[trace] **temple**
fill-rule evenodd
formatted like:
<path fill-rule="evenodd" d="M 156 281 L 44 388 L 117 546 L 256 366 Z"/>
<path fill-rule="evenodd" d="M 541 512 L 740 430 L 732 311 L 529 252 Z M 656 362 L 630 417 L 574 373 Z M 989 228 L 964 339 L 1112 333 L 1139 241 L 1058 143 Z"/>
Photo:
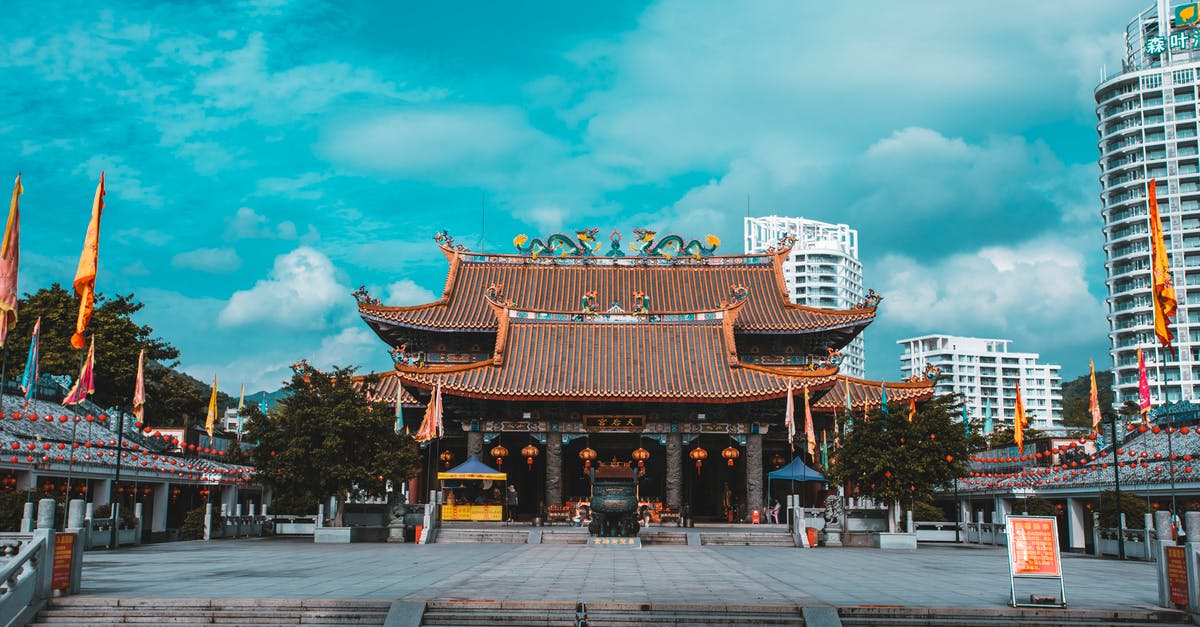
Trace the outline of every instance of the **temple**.
<path fill-rule="evenodd" d="M 676 512 L 686 505 L 694 517 L 748 518 L 752 509 L 763 509 L 772 497 L 764 491 L 765 474 L 799 455 L 816 468 L 836 436 L 837 414 L 879 406 L 882 383 L 841 376 L 839 351 L 874 320 L 880 297 L 873 293 L 851 310 L 818 309 L 789 302 L 781 268 L 794 241 L 788 237 L 762 254 L 716 255 L 717 239 L 691 240 L 635 229 L 635 241 L 623 250 L 620 232 L 612 232 L 606 252 L 592 229 L 542 240 L 517 237 L 517 254 L 472 253 L 443 232 L 435 238 L 450 267 L 442 297 L 433 303 L 403 307 L 384 306 L 362 289 L 355 293 L 361 318 L 390 346 L 396 370 L 380 376 L 374 397 L 402 401 L 404 428 L 415 430 L 422 417 L 420 407 L 439 391 L 445 435 L 426 448 L 427 468 L 442 468 L 473 455 L 504 470 L 519 493 L 518 511 L 529 514 L 560 506 L 588 493 L 585 469 L 596 460 L 635 464 L 641 468 L 640 498 Z M 934 394 L 931 381 L 887 382 L 888 401 L 926 400 Z M 815 455 L 808 456 L 804 431 L 806 394 L 814 416 Z M 788 392 L 794 395 L 795 447 L 789 446 L 785 418 Z"/>

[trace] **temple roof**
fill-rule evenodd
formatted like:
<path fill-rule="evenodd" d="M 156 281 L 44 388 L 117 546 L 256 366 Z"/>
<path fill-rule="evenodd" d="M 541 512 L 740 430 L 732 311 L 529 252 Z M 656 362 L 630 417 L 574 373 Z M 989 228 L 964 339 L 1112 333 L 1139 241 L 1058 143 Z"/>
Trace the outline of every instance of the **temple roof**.
<path fill-rule="evenodd" d="M 729 297 L 731 285 L 743 286 L 748 290 L 747 307 L 738 319 L 738 333 L 827 332 L 835 349 L 845 345 L 875 318 L 875 306 L 846 310 L 819 309 L 790 303 L 780 267 L 790 248 L 768 254 L 715 256 L 699 258 L 594 258 L 479 254 L 442 246 L 451 266 L 442 298 L 430 304 L 405 307 L 383 306 L 368 298 L 360 299 L 359 312 L 367 323 L 390 344 L 397 339 L 388 335 L 398 327 L 442 331 L 495 331 L 498 326 L 483 297 L 490 286 L 503 286 L 503 297 L 528 310 L 577 311 L 582 293 L 595 291 L 601 312 L 615 301 L 627 310 L 632 309 L 632 292 L 641 291 L 652 299 L 651 313 L 704 311 L 719 309 Z"/>
<path fill-rule="evenodd" d="M 848 394 L 854 412 L 880 407 L 882 392 L 882 386 L 886 386 L 888 403 L 906 403 L 911 400 L 924 401 L 934 397 L 934 381 L 918 381 L 890 382 L 870 381 L 842 375 L 838 375 L 834 388 L 812 404 L 812 410 L 823 412 L 843 411 L 845 407 L 845 400 Z"/>
<path fill-rule="evenodd" d="M 389 371 L 354 377 L 353 382 L 356 387 L 360 387 L 369 376 L 377 378 L 375 384 L 367 390 L 368 398 L 377 402 L 384 402 L 393 406 L 397 388 L 401 384 L 395 371 Z M 416 408 L 425 407 L 411 393 L 401 387 L 400 391 L 402 408 Z"/>
<path fill-rule="evenodd" d="M 785 398 L 790 378 L 794 389 L 827 390 L 837 379 L 837 368 L 797 369 L 785 375 L 773 368 L 739 363 L 732 346 L 731 330 L 736 314 L 703 321 L 677 321 L 653 323 L 565 322 L 510 316 L 504 311 L 495 356 L 490 360 L 459 366 L 397 366 L 399 378 L 405 383 L 430 390 L 440 381 L 443 394 L 487 399 L 548 401 L 552 400 L 727 403 Z"/>

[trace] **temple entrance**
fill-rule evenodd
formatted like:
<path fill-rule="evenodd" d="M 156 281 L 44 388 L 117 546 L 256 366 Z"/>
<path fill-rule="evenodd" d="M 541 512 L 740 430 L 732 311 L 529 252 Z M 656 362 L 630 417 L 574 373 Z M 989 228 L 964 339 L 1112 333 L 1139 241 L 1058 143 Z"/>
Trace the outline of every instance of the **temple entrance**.
<path fill-rule="evenodd" d="M 642 467 L 644 471 L 639 480 L 638 489 L 639 499 L 645 501 L 663 501 L 666 493 L 666 449 L 657 439 L 631 433 L 605 433 L 576 438 L 563 446 L 563 496 L 566 501 L 586 500 L 591 491 L 585 468 L 585 462 L 578 456 L 586 447 L 597 451 L 597 461 L 611 462 L 614 458 L 621 462 L 632 462 L 636 466 L 638 461 L 631 459 L 632 452 L 640 447 L 645 449 L 651 454 Z"/>
<path fill-rule="evenodd" d="M 698 519 L 727 522 L 740 520 L 745 514 L 746 495 L 745 491 L 746 481 L 744 448 L 727 435 L 703 435 L 683 447 L 683 501 L 690 506 L 692 516 Z M 698 465 L 690 453 L 697 448 L 703 448 L 708 456 Z M 731 447 L 739 452 L 732 465 L 722 456 L 722 452 Z"/>

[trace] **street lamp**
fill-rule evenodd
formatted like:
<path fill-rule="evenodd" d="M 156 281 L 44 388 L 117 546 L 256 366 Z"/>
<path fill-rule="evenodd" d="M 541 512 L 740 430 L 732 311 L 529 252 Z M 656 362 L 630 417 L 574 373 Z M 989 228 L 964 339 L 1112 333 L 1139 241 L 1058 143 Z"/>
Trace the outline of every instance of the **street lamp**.
<path fill-rule="evenodd" d="M 1109 421 L 1112 442 L 1111 446 L 1114 455 L 1113 464 L 1114 481 L 1116 504 L 1118 539 L 1118 557 L 1122 560 L 1126 559 L 1122 520 L 1122 508 L 1121 493 L 1119 477 L 1119 469 L 1120 463 L 1116 452 L 1118 447 L 1117 432 L 1117 415 L 1112 414 Z"/>

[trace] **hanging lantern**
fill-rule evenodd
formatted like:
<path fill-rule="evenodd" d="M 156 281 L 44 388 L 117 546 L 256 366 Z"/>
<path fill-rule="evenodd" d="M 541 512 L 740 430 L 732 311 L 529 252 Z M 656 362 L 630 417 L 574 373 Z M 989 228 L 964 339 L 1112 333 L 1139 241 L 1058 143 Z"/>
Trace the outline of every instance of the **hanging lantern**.
<path fill-rule="evenodd" d="M 445 450 L 440 453 L 439 458 L 443 463 L 444 461 L 445 468 L 449 469 L 454 456 L 450 450 Z M 276 453 L 272 452 L 272 456 Z"/>
<path fill-rule="evenodd" d="M 785 458 L 782 454 L 777 452 L 771 457 L 770 462 L 775 468 L 779 468 L 783 466 L 786 462 Z"/>
<path fill-rule="evenodd" d="M 649 451 L 641 447 L 640 447 L 631 452 L 631 458 L 637 461 L 638 468 L 644 468 L 646 459 L 647 461 L 651 456 Z"/>
<path fill-rule="evenodd" d="M 740 452 L 736 447 L 729 446 L 722 450 L 722 457 L 727 460 L 727 465 L 731 467 L 734 466 L 734 461 L 740 456 Z"/>
<path fill-rule="evenodd" d="M 704 460 L 708 457 L 708 452 L 703 448 L 697 447 L 689 452 L 689 457 L 695 461 L 697 474 L 699 474 Z"/>
<path fill-rule="evenodd" d="M 580 459 L 584 461 L 584 468 L 590 468 L 592 461 L 596 459 L 598 455 L 597 452 L 589 447 L 586 447 L 579 452 Z"/>
<path fill-rule="evenodd" d="M 525 457 L 528 467 L 532 469 L 533 460 L 540 452 L 538 448 L 531 444 L 529 444 L 521 449 L 521 455 Z"/>
<path fill-rule="evenodd" d="M 502 444 L 498 444 L 490 450 L 490 454 L 494 457 L 498 467 L 502 467 L 504 459 L 508 454 L 508 450 Z"/>

